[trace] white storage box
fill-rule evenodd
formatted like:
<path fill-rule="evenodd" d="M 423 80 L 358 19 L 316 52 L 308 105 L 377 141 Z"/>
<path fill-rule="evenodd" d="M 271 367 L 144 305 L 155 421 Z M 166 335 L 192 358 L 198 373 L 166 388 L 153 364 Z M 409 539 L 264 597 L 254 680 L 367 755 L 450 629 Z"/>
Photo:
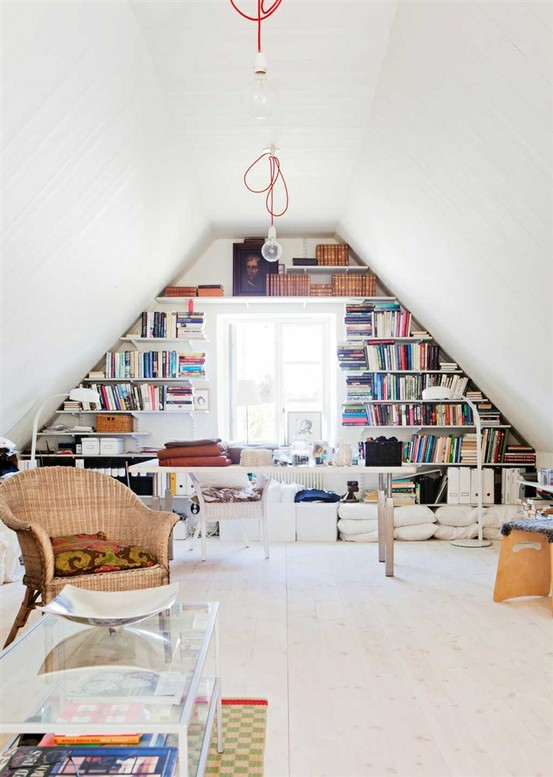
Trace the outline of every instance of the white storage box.
<path fill-rule="evenodd" d="M 100 442 L 98 438 L 82 438 L 81 443 L 81 455 L 98 455 L 100 452 Z"/>
<path fill-rule="evenodd" d="M 101 455 L 109 455 L 120 454 L 124 453 L 124 440 L 121 438 L 114 438 L 106 437 L 104 438 L 100 438 L 100 451 L 99 451 Z"/>
<path fill-rule="evenodd" d="M 338 503 L 296 503 L 296 537 L 298 541 L 337 541 L 337 511 Z"/>
<path fill-rule="evenodd" d="M 296 538 L 296 505 L 293 503 L 268 503 L 267 519 L 269 538 L 270 542 L 294 542 Z"/>

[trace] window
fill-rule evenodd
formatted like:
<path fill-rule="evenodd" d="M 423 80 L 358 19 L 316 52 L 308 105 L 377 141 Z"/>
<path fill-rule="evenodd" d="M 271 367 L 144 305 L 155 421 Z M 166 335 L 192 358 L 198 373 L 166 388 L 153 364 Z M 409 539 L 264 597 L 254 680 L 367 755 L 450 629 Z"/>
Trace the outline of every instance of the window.
<path fill-rule="evenodd" d="M 330 315 L 305 315 L 300 316 L 224 316 L 222 333 L 226 348 L 221 348 L 225 363 L 221 364 L 224 389 L 228 399 L 223 410 L 223 427 L 231 440 L 244 440 L 251 443 L 268 442 L 286 442 L 287 413 L 294 411 L 321 412 L 323 437 L 328 435 L 334 421 L 334 399 L 335 381 L 331 380 L 331 371 L 335 366 L 335 345 L 331 340 L 331 332 L 335 333 L 335 317 Z"/>

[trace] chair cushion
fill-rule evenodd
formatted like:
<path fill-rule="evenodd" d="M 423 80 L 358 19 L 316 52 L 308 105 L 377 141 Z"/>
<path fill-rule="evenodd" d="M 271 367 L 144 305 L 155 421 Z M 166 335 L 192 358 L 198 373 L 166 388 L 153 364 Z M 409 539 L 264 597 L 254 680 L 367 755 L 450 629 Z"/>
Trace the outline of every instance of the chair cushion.
<path fill-rule="evenodd" d="M 249 502 L 259 501 L 262 495 L 261 490 L 252 486 L 244 488 L 224 487 L 213 487 L 202 487 L 201 491 L 205 502 L 208 503 Z"/>
<path fill-rule="evenodd" d="M 156 557 L 146 549 L 136 545 L 124 546 L 108 539 L 102 531 L 95 534 L 77 534 L 50 538 L 52 544 L 54 556 L 54 576 L 66 576 L 99 573 L 155 566 L 157 562 Z"/>

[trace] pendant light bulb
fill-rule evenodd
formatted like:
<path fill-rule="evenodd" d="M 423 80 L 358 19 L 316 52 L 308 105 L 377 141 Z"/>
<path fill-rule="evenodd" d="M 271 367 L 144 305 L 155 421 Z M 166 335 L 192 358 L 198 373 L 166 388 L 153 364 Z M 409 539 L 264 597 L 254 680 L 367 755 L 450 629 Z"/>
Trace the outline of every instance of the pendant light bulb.
<path fill-rule="evenodd" d="M 261 249 L 261 253 L 264 259 L 269 262 L 276 262 L 282 257 L 282 247 L 276 240 L 276 228 L 271 224 L 268 231 L 268 237 Z"/>
<path fill-rule="evenodd" d="M 248 112 L 252 117 L 260 120 L 268 117 L 272 114 L 278 103 L 278 92 L 270 83 L 267 78 L 267 68 L 265 58 L 262 52 L 258 52 L 255 59 L 254 72 L 252 81 L 245 91 L 244 96 L 244 100 L 245 106 Z"/>

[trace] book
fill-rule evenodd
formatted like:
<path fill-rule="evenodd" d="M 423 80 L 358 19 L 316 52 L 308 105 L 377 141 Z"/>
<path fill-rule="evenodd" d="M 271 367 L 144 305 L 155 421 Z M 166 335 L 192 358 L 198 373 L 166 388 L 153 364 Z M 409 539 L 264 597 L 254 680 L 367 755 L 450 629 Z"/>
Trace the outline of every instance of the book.
<path fill-rule="evenodd" d="M 153 747 L 149 748 L 131 747 L 84 746 L 58 747 L 29 747 L 22 746 L 9 749 L 3 756 L 0 777 L 47 777 L 51 775 L 116 775 L 142 775 L 147 774 L 153 777 L 172 777 L 176 772 L 176 768 L 178 751 L 176 747 Z"/>
<path fill-rule="evenodd" d="M 130 734 L 87 734 L 75 735 L 53 734 L 45 734 L 39 743 L 41 747 L 47 746 L 66 745 L 138 745 L 141 740 L 141 733 L 132 733 Z"/>

